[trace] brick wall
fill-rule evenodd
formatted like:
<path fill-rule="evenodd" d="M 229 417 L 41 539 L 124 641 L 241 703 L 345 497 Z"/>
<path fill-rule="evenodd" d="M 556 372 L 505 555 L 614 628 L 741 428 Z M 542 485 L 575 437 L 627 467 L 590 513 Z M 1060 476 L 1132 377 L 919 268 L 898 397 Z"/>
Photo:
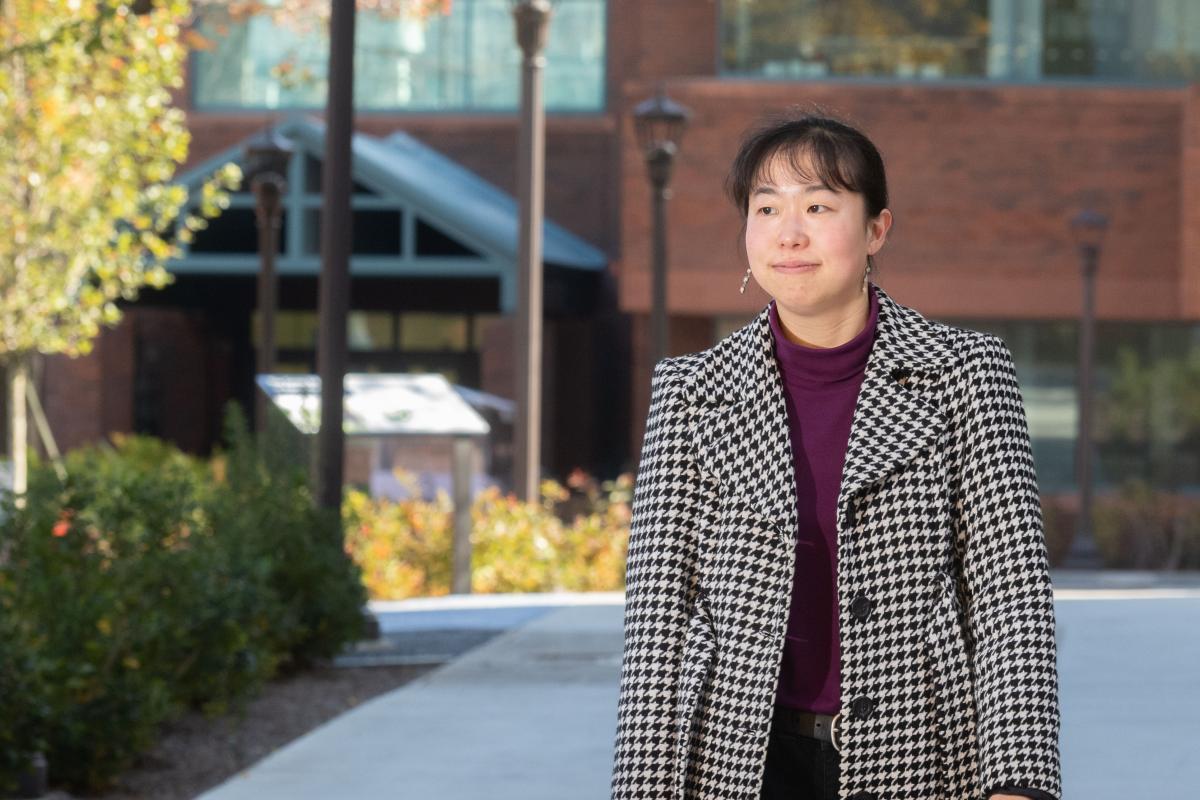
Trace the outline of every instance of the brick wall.
<path fill-rule="evenodd" d="M 683 142 L 669 208 L 671 353 L 703 349 L 715 315 L 752 315 L 770 299 L 751 281 L 744 296 L 736 291 L 745 267 L 739 240 L 740 218 L 722 196 L 722 181 L 740 135 L 763 111 L 796 103 L 816 103 L 862 126 L 880 147 L 887 164 L 895 223 L 878 260 L 881 284 L 898 299 L 934 316 L 1043 318 L 1075 316 L 1079 306 L 1079 266 L 1066 225 L 1081 205 L 1092 204 L 1111 217 L 1097 285 L 1099 314 L 1106 319 L 1200 319 L 1200 106 L 1200 88 L 1161 88 L 815 83 L 718 79 L 717 0 L 608 0 L 607 113 L 551 116 L 547 122 L 546 215 L 608 253 L 629 335 L 629 408 L 610 435 L 628 439 L 635 464 L 648 397 L 649 370 L 645 318 L 649 309 L 650 199 L 644 167 L 634 141 L 629 111 L 663 80 L 670 95 L 696 114 Z M 403 129 L 509 192 L 516 192 L 516 115 L 369 115 L 358 116 L 358 129 L 380 135 Z M 47 365 L 66 382 L 46 386 L 68 440 L 131 424 L 132 364 L 119 330 L 105 336 L 93 362 Z M 565 340 L 546 358 L 557 379 L 555 431 L 575 416 L 593 419 L 597 403 L 608 402 L 605 385 L 589 385 Z M 193 164 L 255 133 L 270 121 L 267 115 L 190 114 Z M 488 338 L 482 360 L 484 390 L 512 396 L 511 332 L 503 328 Z M 615 344 L 578 330 L 570 335 L 595 354 Z M 606 433 L 579 430 L 562 439 L 569 450 Z"/>
<path fill-rule="evenodd" d="M 1181 127 L 1181 154 L 1180 185 L 1177 219 L 1181 235 L 1180 272 L 1180 315 L 1194 320 L 1200 317 L 1200 83 L 1187 88 Z"/>
<path fill-rule="evenodd" d="M 156 434 L 189 452 L 204 453 L 219 434 L 221 409 L 229 394 L 227 347 L 211 334 L 199 313 L 159 308 L 131 308 L 115 328 L 103 330 L 91 354 L 73 359 L 61 355 L 46 357 L 39 386 L 49 422 L 59 448 L 64 451 L 109 437 L 114 432 L 132 432 L 135 427 L 135 405 L 139 351 L 143 368 L 151 372 L 150 416 L 158 421 Z"/>
<path fill-rule="evenodd" d="M 1199 316 L 1195 305 L 1181 306 L 1180 288 L 1195 285 L 1194 269 L 1184 270 L 1183 236 L 1194 237 L 1195 225 L 1179 225 L 1185 157 L 1195 160 L 1196 141 L 1186 150 L 1181 139 L 1192 95 L 1184 90 L 1038 87 L 914 87 L 802 84 L 687 79 L 669 83 L 669 94 L 696 113 L 680 153 L 669 210 L 670 306 L 676 313 L 742 313 L 760 308 L 770 299 L 751 282 L 744 297 L 736 290 L 746 263 L 738 247 L 740 218 L 722 195 L 722 182 L 742 131 L 764 111 L 797 102 L 814 103 L 863 127 L 881 150 L 887 167 L 894 224 L 879 257 L 880 283 L 900 300 L 933 315 L 1046 318 L 1075 315 L 1079 306 L 1079 262 L 1068 232 L 1068 219 L 1086 203 L 1110 216 L 1097 289 L 1099 316 L 1111 319 L 1173 319 Z M 650 226 L 645 169 L 626 123 L 622 178 L 621 308 L 640 313 L 649 309 Z M 626 105 L 637 101 L 649 88 L 633 82 L 626 89 Z M 1198 138 L 1194 122 L 1189 137 Z"/>

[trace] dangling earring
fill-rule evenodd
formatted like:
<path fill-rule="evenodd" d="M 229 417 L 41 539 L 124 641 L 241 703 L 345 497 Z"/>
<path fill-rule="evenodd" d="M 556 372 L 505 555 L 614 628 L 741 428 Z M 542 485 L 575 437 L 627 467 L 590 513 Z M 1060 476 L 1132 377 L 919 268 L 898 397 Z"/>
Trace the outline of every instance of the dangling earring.
<path fill-rule="evenodd" d="M 867 266 L 864 275 L 862 287 L 862 292 L 866 292 L 868 284 L 868 278 L 870 274 L 872 267 L 870 258 L 868 256 Z"/>
<path fill-rule="evenodd" d="M 742 280 L 740 289 L 740 293 L 744 294 L 745 289 L 748 281 L 751 275 L 751 269 L 749 266 Z"/>

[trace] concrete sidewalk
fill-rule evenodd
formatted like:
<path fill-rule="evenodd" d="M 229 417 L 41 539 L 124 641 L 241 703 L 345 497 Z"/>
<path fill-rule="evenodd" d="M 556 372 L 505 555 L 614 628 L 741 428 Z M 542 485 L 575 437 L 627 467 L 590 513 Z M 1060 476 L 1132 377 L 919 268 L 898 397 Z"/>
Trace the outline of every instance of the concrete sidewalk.
<path fill-rule="evenodd" d="M 304 800 L 428 798 L 435 800 L 522 798 L 528 800 L 607 798 L 620 663 L 622 609 L 620 595 L 596 595 L 588 605 L 544 608 L 532 619 L 400 689 L 362 705 L 296 741 L 202 797 L 206 800 Z M 449 611 L 459 617 L 512 618 L 512 609 L 470 609 L 460 606 Z M 384 611 L 382 627 L 396 629 L 401 623 Z"/>
<path fill-rule="evenodd" d="M 620 594 L 453 598 L 377 606 L 384 631 L 492 626 L 502 631 L 450 663 L 315 730 L 205 795 L 202 800 L 334 800 L 342 798 L 369 800 L 477 800 L 601 800 L 608 797 L 621 647 L 622 608 Z M 1063 727 L 1064 800 L 1195 799 L 1200 783 L 1200 651 L 1200 575 L 1055 572 Z"/>

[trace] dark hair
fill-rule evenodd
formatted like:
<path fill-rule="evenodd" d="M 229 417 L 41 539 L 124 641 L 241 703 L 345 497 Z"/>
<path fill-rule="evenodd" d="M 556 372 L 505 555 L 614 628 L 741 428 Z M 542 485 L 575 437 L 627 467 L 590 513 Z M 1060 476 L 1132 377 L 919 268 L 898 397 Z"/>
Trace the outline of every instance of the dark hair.
<path fill-rule="evenodd" d="M 853 126 L 826 115 L 807 112 L 794 108 L 770 116 L 744 136 L 726 179 L 725 191 L 745 221 L 748 214 L 749 197 L 759 173 L 777 152 L 787 158 L 796 175 L 806 181 L 820 180 L 833 188 L 863 194 L 867 219 L 876 217 L 888 204 L 888 192 L 883 161 L 877 149 L 867 136 Z M 807 175 L 802 168 L 806 156 L 811 160 L 816 176 Z"/>

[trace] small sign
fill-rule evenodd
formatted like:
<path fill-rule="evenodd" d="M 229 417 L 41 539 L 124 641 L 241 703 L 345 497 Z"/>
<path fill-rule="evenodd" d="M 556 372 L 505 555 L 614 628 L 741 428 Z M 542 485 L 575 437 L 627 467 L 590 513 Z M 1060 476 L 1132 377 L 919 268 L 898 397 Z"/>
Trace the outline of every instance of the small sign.
<path fill-rule="evenodd" d="M 351 373 L 344 377 L 344 431 L 346 435 L 362 436 L 379 435 L 487 435 L 490 425 L 462 397 L 445 377 L 437 373 L 419 374 L 367 374 Z M 320 426 L 321 402 L 321 381 L 319 375 L 272 374 L 257 376 L 257 384 L 301 433 L 315 436 Z"/>

